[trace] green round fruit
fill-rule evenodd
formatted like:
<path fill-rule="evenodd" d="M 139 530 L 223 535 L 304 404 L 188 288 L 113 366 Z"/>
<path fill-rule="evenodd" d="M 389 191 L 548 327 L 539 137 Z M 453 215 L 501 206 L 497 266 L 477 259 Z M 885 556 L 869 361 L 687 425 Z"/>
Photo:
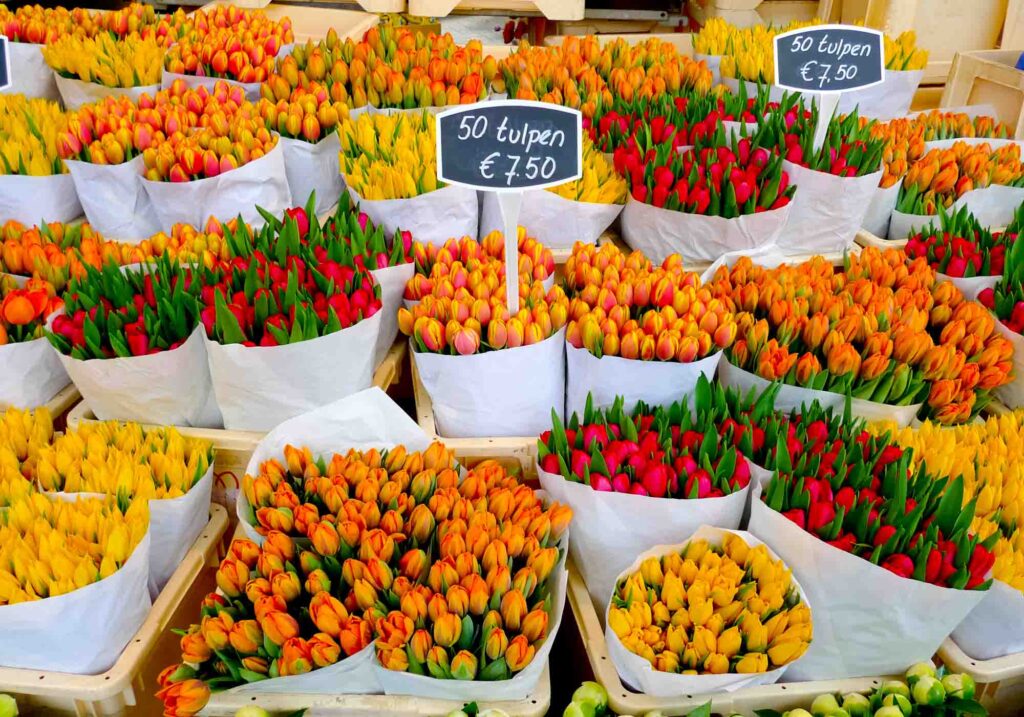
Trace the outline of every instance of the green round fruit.
<path fill-rule="evenodd" d="M 936 673 L 934 665 L 930 662 L 920 662 L 911 666 L 906 672 L 906 679 L 908 684 L 912 687 L 922 677 L 926 676 L 935 677 Z"/>
<path fill-rule="evenodd" d="M 851 717 L 870 717 L 871 713 L 870 701 L 865 695 L 858 693 L 849 693 L 843 696 L 842 708 L 848 712 Z"/>
<path fill-rule="evenodd" d="M 891 680 L 883 683 L 878 692 L 882 695 L 895 694 L 902 695 L 909 698 L 910 694 L 910 690 L 906 683 L 899 680 Z"/>
<path fill-rule="evenodd" d="M 839 709 L 839 704 L 834 695 L 830 694 L 822 694 L 815 698 L 811 706 L 811 711 L 814 717 L 829 717 L 834 711 Z"/>
<path fill-rule="evenodd" d="M 16 717 L 19 713 L 17 704 L 15 700 L 11 695 L 5 694 L 0 694 L 0 717 Z"/>
<path fill-rule="evenodd" d="M 950 698 L 958 699 L 973 700 L 976 692 L 976 685 L 974 680 L 970 675 L 956 673 L 958 674 L 948 674 L 943 677 L 941 681 L 943 687 Z"/>
<path fill-rule="evenodd" d="M 946 693 L 942 684 L 937 678 L 929 676 L 924 676 L 917 681 L 912 690 L 913 699 L 917 704 L 929 706 L 941 706 L 945 701 Z"/>

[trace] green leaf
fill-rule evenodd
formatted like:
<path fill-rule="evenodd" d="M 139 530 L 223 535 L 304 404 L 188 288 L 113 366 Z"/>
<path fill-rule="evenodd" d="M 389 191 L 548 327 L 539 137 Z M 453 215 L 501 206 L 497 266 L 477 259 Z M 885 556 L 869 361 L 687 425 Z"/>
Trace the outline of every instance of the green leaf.
<path fill-rule="evenodd" d="M 958 477 L 948 484 L 935 514 L 935 521 L 947 539 L 951 537 L 953 529 L 961 512 L 963 505 L 963 476 Z"/>
<path fill-rule="evenodd" d="M 241 328 L 235 315 L 231 312 L 221 291 L 217 289 L 215 297 L 216 327 L 219 340 L 221 344 L 240 344 L 247 340 L 245 335 Z"/>

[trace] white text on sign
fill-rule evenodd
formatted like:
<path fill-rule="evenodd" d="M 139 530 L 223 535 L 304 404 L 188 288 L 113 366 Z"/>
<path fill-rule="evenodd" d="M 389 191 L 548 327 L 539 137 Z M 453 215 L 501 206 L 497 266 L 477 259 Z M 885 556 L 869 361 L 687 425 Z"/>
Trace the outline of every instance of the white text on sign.
<path fill-rule="evenodd" d="M 830 40 L 826 33 L 818 41 L 816 48 L 814 44 L 815 38 L 807 35 L 797 35 L 793 37 L 791 46 L 792 52 L 807 52 L 814 50 L 816 54 L 822 54 L 834 57 L 836 61 L 849 57 L 870 57 L 874 48 L 868 43 L 853 43 L 846 40 Z"/>

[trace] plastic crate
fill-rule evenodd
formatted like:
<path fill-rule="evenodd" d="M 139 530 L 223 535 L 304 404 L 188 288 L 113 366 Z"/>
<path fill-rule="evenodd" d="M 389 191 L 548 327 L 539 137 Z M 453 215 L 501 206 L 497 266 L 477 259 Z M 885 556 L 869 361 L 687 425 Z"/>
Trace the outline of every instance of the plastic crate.
<path fill-rule="evenodd" d="M 946 87 L 940 105 L 946 107 L 974 104 L 992 105 L 995 117 L 1012 127 L 1016 139 L 1024 138 L 1024 72 L 1016 69 L 1015 65 L 1021 53 L 1020 49 L 968 51 L 957 53 L 953 61 Z"/>
<path fill-rule="evenodd" d="M 945 666 L 952 671 L 968 674 L 974 679 L 977 685 L 977 697 L 988 709 L 991 717 L 1018 717 L 1024 713 L 1024 653 L 1017 653 L 989 660 L 976 660 L 968 655 L 949 637 L 938 650 L 938 657 Z"/>
<path fill-rule="evenodd" d="M 655 697 L 632 691 L 623 684 L 608 652 L 604 630 L 583 579 L 571 559 L 567 563 L 569 573 L 567 594 L 595 679 L 608 690 L 610 708 L 618 714 L 639 714 L 657 709 L 668 715 L 682 715 L 711 700 L 713 713 L 724 714 L 737 714 L 753 717 L 756 709 L 773 709 L 779 711 L 801 707 L 807 709 L 814 698 L 823 693 L 870 692 L 887 678 L 882 677 L 796 683 L 780 683 L 712 694 L 683 694 L 673 697 Z"/>
<path fill-rule="evenodd" d="M 210 505 L 210 520 L 154 603 L 146 620 L 128 644 L 113 667 L 99 675 L 82 675 L 0 667 L 0 690 L 12 694 L 22 709 L 48 715 L 56 713 L 95 717 L 104 717 L 125 714 L 128 708 L 136 706 L 136 690 L 142 695 L 149 687 L 141 684 L 141 673 L 161 636 L 195 580 L 206 565 L 217 565 L 224 552 L 222 539 L 228 528 L 228 513 L 222 506 Z"/>

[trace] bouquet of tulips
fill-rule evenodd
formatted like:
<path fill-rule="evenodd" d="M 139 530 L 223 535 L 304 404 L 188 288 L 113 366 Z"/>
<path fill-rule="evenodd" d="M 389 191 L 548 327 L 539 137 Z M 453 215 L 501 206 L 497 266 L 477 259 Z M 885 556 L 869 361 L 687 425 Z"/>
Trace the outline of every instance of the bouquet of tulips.
<path fill-rule="evenodd" d="M 177 263 L 165 255 L 132 271 L 107 262 L 100 270 L 86 265 L 84 278 L 70 280 L 65 296 L 65 313 L 55 318 L 48 336 L 64 366 L 96 417 L 102 420 L 129 420 L 162 425 L 216 425 L 220 420 L 209 403 L 211 397 L 209 371 L 200 322 L 200 284 L 193 270 Z"/>
<path fill-rule="evenodd" d="M 150 200 L 160 229 L 169 232 L 176 222 L 200 226 L 210 217 L 225 219 L 236 216 L 244 222 L 255 223 L 262 221 L 259 206 L 274 214 L 282 213 L 292 203 L 285 172 L 283 154 L 278 145 L 278 136 L 270 132 L 259 117 L 251 118 L 241 113 L 230 120 L 220 121 L 216 117 L 210 124 L 187 135 L 176 134 L 144 153 L 144 189 Z"/>
<path fill-rule="evenodd" d="M 989 586 L 995 536 L 983 541 L 971 528 L 976 504 L 964 501 L 964 478 L 939 478 L 922 465 L 914 466 L 911 453 L 892 443 L 887 436 L 872 437 L 861 422 L 841 421 L 813 407 L 779 441 L 774 460 L 775 475 L 753 502 L 750 530 L 773 544 L 805 588 L 812 604 L 832 605 L 833 609 L 818 617 L 830 623 L 824 639 L 814 644 L 794 673 L 801 679 L 818 679 L 828 675 L 858 676 L 874 670 L 891 671 L 930 654 L 981 600 Z M 860 634 L 869 610 L 874 624 L 892 637 L 891 647 L 881 659 L 874 643 Z M 880 618 L 866 598 L 895 591 L 902 596 L 900 603 Z M 928 618 L 912 628 L 907 620 L 927 605 Z M 823 564 L 830 565 L 830 580 L 811 579 Z"/>
<path fill-rule="evenodd" d="M 184 438 L 173 429 L 156 429 L 144 432 L 139 424 L 101 423 L 86 423 L 65 433 L 40 449 L 32 469 L 32 477 L 41 490 L 70 494 L 80 493 L 116 496 L 119 502 L 148 501 L 150 518 L 149 590 L 154 600 L 177 568 L 207 522 L 213 478 L 212 467 L 213 456 L 210 443 L 199 439 Z"/>
<path fill-rule="evenodd" d="M 732 416 L 747 416 L 755 423 L 767 420 L 772 412 L 773 389 L 758 397 L 741 397 L 736 391 L 726 390 L 702 376 L 697 380 L 692 403 L 687 398 L 663 407 L 649 408 L 642 403 L 626 413 L 621 398 L 607 409 L 594 409 L 589 402 L 582 413 L 573 413 L 566 424 L 555 416 L 550 429 L 543 432 L 538 443 L 538 472 L 542 486 L 553 498 L 573 508 L 580 536 L 569 546 L 594 603 L 604 606 L 618 576 L 642 550 L 688 535 L 704 523 L 736 528 L 742 518 L 750 481 L 763 473 L 747 456 L 753 454 L 750 439 L 757 439 L 754 431 L 728 430 Z"/>
<path fill-rule="evenodd" d="M 549 288 L 535 277 L 549 275 L 553 267 L 550 253 L 535 243 L 534 257 L 523 251 L 531 240 L 520 234 L 518 306 L 507 307 L 506 279 L 500 249 L 504 242 L 500 233 L 491 233 L 482 246 L 493 245 L 488 253 L 471 240 L 463 240 L 465 257 L 457 244 L 437 250 L 427 278 L 414 277 L 406 293 L 420 299 L 416 305 L 398 311 L 399 330 L 410 337 L 419 377 L 432 399 L 439 432 L 443 435 L 527 435 L 538 432 L 547 421 L 550 409 L 564 406 L 564 365 L 563 330 L 567 320 L 568 300 L 560 287 Z M 433 251 L 414 248 L 414 257 L 422 267 Z M 476 373 L 480 380 L 472 389 L 463 382 L 467 371 Z M 466 393 L 472 391 L 474 410 L 466 410 Z"/>
<path fill-rule="evenodd" d="M 909 258 L 924 257 L 941 278 L 951 280 L 968 298 L 977 298 L 979 292 L 987 288 L 993 288 L 1003 274 L 1007 249 L 1016 238 L 1016 234 L 994 233 L 982 225 L 965 206 L 949 214 L 940 208 L 938 226 L 931 222 L 922 232 L 908 238 L 905 250 Z"/>
<path fill-rule="evenodd" d="M 677 694 L 677 690 L 712 691 L 775 681 L 806 652 L 813 635 L 811 611 L 788 567 L 751 534 L 702 526 L 683 545 L 659 546 L 642 553 L 619 577 L 607 608 L 606 638 L 615 667 L 628 684 L 648 694 L 666 696 Z"/>
<path fill-rule="evenodd" d="M 913 233 L 914 227 L 922 225 L 926 220 L 921 217 L 937 214 L 940 206 L 950 210 L 967 206 L 984 226 L 1001 226 L 1007 224 L 1013 216 L 1012 212 L 1024 199 L 1024 168 L 1019 145 L 1011 144 L 993 149 L 988 143 L 972 144 L 958 140 L 948 148 L 931 150 L 909 168 L 902 184 L 889 233 L 890 238 L 902 238 Z"/>
<path fill-rule="evenodd" d="M 135 632 L 140 628 L 151 606 L 146 588 L 150 539 L 148 510 L 144 501 L 130 501 L 123 505 L 113 496 L 58 501 L 31 489 L 11 501 L 0 524 L 0 622 L 5 637 L 0 648 L 0 666 L 95 675 L 111 667 Z M 0 451 L 14 459 L 18 438 L 25 440 L 26 421 L 3 416 L 1 434 L 5 442 Z M 75 624 L 73 632 L 58 628 L 53 619 L 55 611 Z"/>
<path fill-rule="evenodd" d="M 401 445 L 316 457 L 310 449 L 286 445 L 282 453 L 257 450 L 240 494 L 240 514 L 263 533 L 262 546 L 238 539 L 216 573 L 219 592 L 205 599 L 201 622 L 182 635 L 182 663 L 162 672 L 160 698 L 179 714 L 192 714 L 204 705 L 211 690 L 268 679 L 303 677 L 301 683 L 335 686 L 342 677 L 349 691 L 379 691 L 382 684 L 389 694 L 419 694 L 423 689 L 472 698 L 496 691 L 515 699 L 531 690 L 544 665 L 560 620 L 565 583 L 564 548 L 558 547 L 573 514 L 558 503 L 545 508 L 534 494 L 494 462 L 479 463 L 460 480 L 452 453 L 437 442 L 416 452 Z M 290 424 L 298 430 L 309 418 Z M 432 680 L 446 680 L 434 689 Z"/>
<path fill-rule="evenodd" d="M 228 247 L 224 237 L 225 226 L 211 218 L 203 228 L 197 228 L 184 224 L 175 224 L 169 234 L 160 232 L 153 235 L 132 247 L 142 253 L 143 261 L 150 261 L 154 258 L 165 254 L 178 262 L 201 265 L 209 269 L 219 262 L 225 261 L 229 258 Z M 228 229 L 234 231 L 237 223 L 233 220 L 226 225 Z"/>
<path fill-rule="evenodd" d="M 538 100 L 580 109 L 585 117 L 594 117 L 599 106 L 610 106 L 618 97 L 628 101 L 636 97 L 652 98 L 666 93 L 673 96 L 692 90 L 702 94 L 707 93 L 712 86 L 712 75 L 706 65 L 680 53 L 674 45 L 652 38 L 642 43 L 632 44 L 621 38 L 602 44 L 596 36 L 566 37 L 560 47 L 536 47 L 523 42 L 517 50 L 499 63 L 500 76 L 491 85 L 495 92 L 507 92 L 509 99 Z"/>
<path fill-rule="evenodd" d="M 143 91 L 155 91 L 161 80 L 164 47 L 154 38 L 143 39 L 135 35 L 119 41 L 107 33 L 94 38 L 63 37 L 43 49 L 44 59 L 56 74 L 56 80 L 64 105 L 71 110 L 111 95 L 138 97 Z"/>
<path fill-rule="evenodd" d="M 1020 651 L 1024 645 L 1024 633 L 1018 627 L 995 618 L 998 614 L 1019 609 L 1024 603 L 1024 543 L 1018 526 L 1024 514 L 1024 495 L 1022 491 L 1020 466 L 1024 437 L 1020 411 L 987 418 L 986 422 L 959 426 L 949 430 L 927 421 L 919 428 L 896 431 L 891 437 L 898 445 L 913 452 L 914 458 L 940 477 L 962 476 L 964 506 L 975 511 L 970 530 L 989 542 L 994 536 L 991 595 L 953 632 L 954 639 L 973 658 L 987 660 Z M 879 432 L 892 429 L 885 426 L 874 429 Z"/>
<path fill-rule="evenodd" d="M 787 208 L 796 190 L 780 156 L 747 137 L 727 139 L 720 128 L 712 138 L 681 154 L 665 143 L 642 154 L 637 147 L 620 147 L 614 154 L 616 169 L 625 176 L 630 189 L 631 198 L 623 212 L 622 229 L 624 238 L 631 247 L 639 249 L 656 261 L 662 261 L 670 254 L 679 252 L 685 260 L 712 261 L 723 254 L 773 243 L 785 224 L 790 212 Z"/>
<path fill-rule="evenodd" d="M 288 96 L 275 101 L 266 97 L 268 84 L 264 85 L 264 97 L 258 104 L 259 112 L 269 130 L 278 132 L 283 146 L 285 169 L 292 198 L 307 197 L 315 191 L 320 199 L 315 209 L 320 214 L 335 205 L 344 190 L 344 181 L 340 172 L 339 159 L 340 142 L 336 131 L 340 122 L 348 118 L 348 109 L 345 104 L 332 100 L 325 85 L 313 83 L 308 86 L 296 88 Z"/>
<path fill-rule="evenodd" d="M 1003 274 L 998 280 L 994 287 L 985 288 L 978 293 L 978 302 L 993 312 L 997 330 L 1014 348 L 1013 354 L 1007 358 L 1007 362 L 1012 369 L 1013 378 L 1007 381 L 996 390 L 996 397 L 1012 409 L 1024 405 L 1024 381 L 1021 363 L 1024 358 L 1017 352 L 1024 351 L 1024 247 L 1016 239 L 1016 233 L 1010 233 L 1013 238 L 1006 252 Z"/>
<path fill-rule="evenodd" d="M 51 315 L 62 308 L 64 302 L 57 297 L 53 286 L 43 279 L 29 279 L 22 288 L 12 276 L 0 275 L 0 356 L 6 368 L 0 378 L 0 403 L 9 406 L 34 407 L 44 405 L 70 382 L 59 360 L 49 347 L 45 337 L 46 322 Z"/>
<path fill-rule="evenodd" d="M 716 99 L 714 95 L 688 92 L 680 96 L 658 95 L 651 97 L 635 97 L 628 101 L 618 97 L 610 106 L 599 106 L 594 117 L 584 118 L 584 128 L 590 138 L 602 152 L 613 153 L 620 147 L 637 147 L 642 153 L 662 144 L 670 143 L 678 152 L 715 133 L 719 121 L 729 121 L 737 119 L 726 107 L 725 102 L 732 99 L 728 94 Z"/>
<path fill-rule="evenodd" d="M 369 387 L 373 374 L 372 357 L 380 329 L 381 298 L 370 274 L 356 268 L 351 249 L 342 243 L 322 240 L 318 223 L 309 223 L 314 197 L 300 216 L 295 213 L 277 217 L 265 211 L 267 224 L 256 232 L 242 225 L 224 235 L 234 259 L 204 272 L 200 294 L 200 317 L 206 331 L 213 386 L 226 428 L 245 430 L 266 430 L 286 419 Z M 306 220 L 306 236 L 300 236 L 299 220 Z"/>
<path fill-rule="evenodd" d="M 780 379 L 785 385 L 780 396 L 786 406 L 797 406 L 814 398 L 834 406 L 842 406 L 842 394 L 852 394 L 854 413 L 870 418 L 893 418 L 905 426 L 923 404 L 926 414 L 945 424 L 967 421 L 988 402 L 992 390 L 1009 382 L 1013 345 L 997 333 L 994 321 L 977 302 L 966 300 L 954 284 L 939 281 L 922 258 L 908 263 L 902 252 L 867 249 L 847 258 L 846 268 L 838 270 L 820 257 L 800 265 L 763 269 L 742 258 L 731 269 L 719 268 L 710 284 L 713 295 L 735 310 L 740 337 L 728 351 L 720 379 L 728 385 L 750 386 Z M 923 314 L 919 306 L 933 307 Z M 812 389 L 813 393 L 789 388 Z"/>
<path fill-rule="evenodd" d="M 595 246 L 577 244 L 565 267 L 566 284 L 573 295 L 569 306 L 569 321 L 566 332 L 568 372 L 566 406 L 568 412 L 581 412 L 589 397 L 597 407 L 605 407 L 621 396 L 628 411 L 639 401 L 655 405 L 668 404 L 692 392 L 699 376 L 714 375 L 723 348 L 730 346 L 736 336 L 737 326 L 722 302 L 715 302 L 696 274 L 684 271 L 679 255 L 670 255 L 660 267 L 653 267 L 637 252 L 628 258 L 614 245 Z"/>
<path fill-rule="evenodd" d="M 377 225 L 383 226 L 386 232 L 394 233 L 402 229 L 408 230 L 421 242 L 440 243 L 451 237 L 476 236 L 478 229 L 478 205 L 475 191 L 458 185 L 447 186 L 437 180 L 435 121 L 433 116 L 425 112 L 390 115 L 363 113 L 353 120 L 343 121 L 337 130 L 341 146 L 339 162 L 350 195 Z"/>

